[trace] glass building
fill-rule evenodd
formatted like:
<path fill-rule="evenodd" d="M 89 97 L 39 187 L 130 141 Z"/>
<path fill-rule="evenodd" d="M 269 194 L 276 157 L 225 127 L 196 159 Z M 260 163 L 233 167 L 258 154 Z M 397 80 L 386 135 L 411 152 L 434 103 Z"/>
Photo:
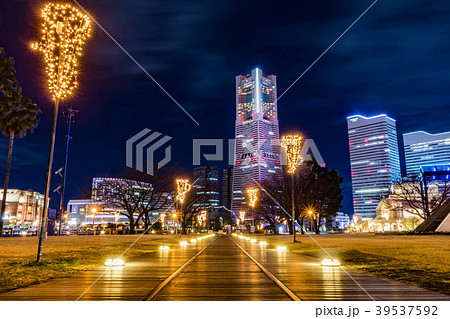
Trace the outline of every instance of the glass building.
<path fill-rule="evenodd" d="M 450 132 L 436 134 L 432 134 L 422 131 L 407 133 L 403 135 L 405 158 L 407 175 L 415 175 L 420 173 L 420 166 L 430 164 L 441 164 L 450 163 Z"/>
<path fill-rule="evenodd" d="M 204 207 L 208 211 L 207 222 L 211 227 L 215 229 L 219 229 L 221 224 L 219 215 L 220 197 L 219 193 L 220 185 L 218 169 L 217 167 L 203 166 L 195 167 L 193 173 L 193 179 L 196 183 L 193 183 L 193 191 L 203 200 L 193 205 Z"/>
<path fill-rule="evenodd" d="M 246 209 L 246 188 L 255 187 L 264 180 L 272 177 L 281 178 L 282 173 L 280 156 L 279 127 L 277 113 L 277 88 L 275 75 L 264 75 L 259 68 L 255 68 L 252 73 L 245 76 L 236 76 L 236 120 L 235 133 L 236 141 L 232 188 L 232 210 L 236 212 L 242 209 Z"/>
<path fill-rule="evenodd" d="M 389 194 L 390 186 L 400 180 L 401 176 L 396 124 L 395 120 L 383 114 L 371 117 L 367 117 L 359 115 L 347 117 L 351 167 L 351 172 L 354 212 L 357 217 L 361 220 L 368 220 L 376 217 L 376 208 L 383 195 Z"/>

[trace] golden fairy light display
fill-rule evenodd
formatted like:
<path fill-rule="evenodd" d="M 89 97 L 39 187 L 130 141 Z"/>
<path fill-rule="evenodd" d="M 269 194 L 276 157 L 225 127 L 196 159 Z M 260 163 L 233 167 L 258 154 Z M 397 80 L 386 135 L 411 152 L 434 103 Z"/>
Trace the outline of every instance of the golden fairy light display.
<path fill-rule="evenodd" d="M 41 16 L 43 19 L 41 32 L 39 40 L 31 45 L 31 48 L 44 54 L 49 90 L 54 100 L 62 100 L 69 96 L 77 86 L 77 79 L 79 64 L 79 58 L 82 54 L 83 46 L 91 34 L 91 21 L 88 15 L 82 13 L 76 8 L 68 4 L 49 3 L 42 9 Z"/>
<path fill-rule="evenodd" d="M 197 215 L 198 223 L 201 225 L 203 225 L 204 222 L 206 222 L 207 216 L 207 212 L 208 211 L 205 210 L 201 211 L 201 214 Z"/>
<path fill-rule="evenodd" d="M 181 203 L 183 203 L 186 197 L 187 191 L 188 193 L 191 188 L 191 186 L 188 179 L 177 179 L 176 181 L 177 187 L 177 191 L 176 200 L 177 200 Z"/>
<path fill-rule="evenodd" d="M 206 210 L 202 210 L 201 212 L 201 216 L 202 222 L 205 222 L 207 218 L 207 212 Z"/>
<path fill-rule="evenodd" d="M 249 196 L 249 206 L 253 207 L 254 209 L 257 199 L 258 199 L 257 194 L 258 196 L 258 189 L 254 188 L 249 188 L 251 189 L 247 189 L 247 192 Z"/>
<path fill-rule="evenodd" d="M 240 211 L 239 213 L 239 217 L 242 223 L 244 222 L 246 213 L 244 212 L 246 211 Z"/>
<path fill-rule="evenodd" d="M 300 155 L 302 146 L 302 136 L 298 135 L 284 135 L 281 140 L 281 145 L 285 152 L 287 159 L 288 173 L 294 174 L 296 170 L 301 164 L 303 160 Z"/>

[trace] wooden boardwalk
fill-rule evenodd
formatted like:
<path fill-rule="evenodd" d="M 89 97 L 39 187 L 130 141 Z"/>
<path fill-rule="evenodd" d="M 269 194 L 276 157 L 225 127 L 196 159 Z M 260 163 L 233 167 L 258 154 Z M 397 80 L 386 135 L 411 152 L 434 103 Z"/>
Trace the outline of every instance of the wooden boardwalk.
<path fill-rule="evenodd" d="M 69 277 L 52 280 L 44 283 L 8 292 L 0 295 L 1 300 L 148 300 L 150 295 L 152 300 L 344 300 L 450 300 L 449 296 L 443 295 L 384 279 L 376 278 L 360 272 L 344 270 L 338 267 L 322 267 L 317 259 L 285 251 L 278 251 L 275 247 L 264 246 L 234 237 L 218 235 L 186 247 L 174 247 L 168 251 L 159 251 L 128 260 L 123 268 L 105 271 L 106 267 L 79 273 Z"/>

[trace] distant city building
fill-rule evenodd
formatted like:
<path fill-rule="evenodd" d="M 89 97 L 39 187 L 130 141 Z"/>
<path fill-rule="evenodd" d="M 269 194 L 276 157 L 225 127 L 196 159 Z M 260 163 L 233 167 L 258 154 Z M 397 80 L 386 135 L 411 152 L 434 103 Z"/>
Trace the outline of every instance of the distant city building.
<path fill-rule="evenodd" d="M 92 200 L 98 202 L 102 202 L 106 199 L 111 199 L 111 195 L 112 195 L 114 191 L 114 187 L 116 187 L 118 183 L 122 183 L 126 186 L 130 185 L 137 188 L 144 187 L 151 187 L 150 183 L 139 182 L 127 179 L 117 178 L 102 178 L 96 177 L 98 178 L 93 178 L 92 185 Z"/>
<path fill-rule="evenodd" d="M 124 215 L 124 209 L 119 205 L 113 204 L 120 199 L 115 199 L 114 193 L 118 183 L 122 183 L 127 187 L 135 187 L 137 192 L 141 187 L 152 187 L 151 184 L 126 179 L 116 178 L 105 178 L 95 177 L 92 183 L 92 197 L 89 199 L 78 199 L 70 200 L 67 205 L 68 221 L 69 225 L 92 225 L 112 223 L 126 223 L 129 221 L 127 216 Z M 160 209 L 152 212 L 150 218 L 149 222 L 155 222 L 161 213 L 169 213 L 170 203 L 168 202 Z M 163 197 L 168 197 L 170 202 L 171 199 L 169 194 L 164 194 Z M 92 211 L 95 207 L 95 212 Z"/>
<path fill-rule="evenodd" d="M 233 170 L 233 166 L 231 166 L 226 169 L 223 170 L 222 181 L 222 206 L 226 208 L 222 208 L 222 216 L 226 224 L 230 224 L 232 223 L 232 219 L 233 217 L 231 211 L 230 213 L 231 208 L 232 196 L 232 186 Z"/>
<path fill-rule="evenodd" d="M 216 167 L 202 166 L 200 167 L 195 167 L 193 173 L 193 181 L 196 181 L 193 185 L 193 191 L 195 191 L 198 196 L 204 197 L 204 201 L 194 205 L 199 205 L 207 207 L 206 210 L 208 211 L 207 222 L 211 227 L 219 229 L 220 225 L 220 218 L 219 213 L 220 199 L 219 190 L 220 188 L 218 168 Z"/>
<path fill-rule="evenodd" d="M 277 104 L 277 92 L 276 75 L 265 76 L 260 69 L 256 67 L 249 76 L 236 75 L 236 112 L 235 135 L 236 139 L 235 156 L 232 184 L 232 210 L 236 212 L 246 207 L 246 195 L 245 190 L 249 187 L 253 187 L 265 180 L 271 178 L 281 178 L 282 172 L 280 154 L 279 131 Z"/>
<path fill-rule="evenodd" d="M 121 214 L 121 210 L 115 209 L 109 206 L 102 202 L 96 202 L 89 199 L 76 199 L 68 201 L 67 208 L 68 217 L 67 221 L 69 225 L 95 225 L 111 223 L 117 223 L 128 222 L 128 219 L 125 215 Z M 96 209 L 95 213 L 94 214 L 93 209 Z"/>
<path fill-rule="evenodd" d="M 415 175 L 419 173 L 421 165 L 430 164 L 441 164 L 450 163 L 450 132 L 436 134 L 432 134 L 421 131 L 414 132 L 403 134 L 405 158 L 407 175 Z"/>
<path fill-rule="evenodd" d="M 4 225 L 34 225 L 36 226 L 43 209 L 44 195 L 41 194 L 32 190 L 7 189 L 6 198 L 6 209 L 4 217 Z M 0 199 L 3 197 L 3 188 L 0 192 Z M 2 200 L 0 200 L 0 205 L 1 205 Z"/>
<path fill-rule="evenodd" d="M 354 212 L 359 220 L 368 220 L 376 217 L 376 209 L 383 195 L 389 194 L 390 186 L 400 180 L 401 176 L 396 124 L 395 120 L 383 114 L 378 116 L 368 117 L 357 115 L 347 117 L 348 128 L 353 198 Z"/>
<path fill-rule="evenodd" d="M 349 215 L 342 212 L 337 212 L 334 220 L 335 220 L 336 227 L 341 230 L 346 229 L 350 224 L 350 219 Z"/>

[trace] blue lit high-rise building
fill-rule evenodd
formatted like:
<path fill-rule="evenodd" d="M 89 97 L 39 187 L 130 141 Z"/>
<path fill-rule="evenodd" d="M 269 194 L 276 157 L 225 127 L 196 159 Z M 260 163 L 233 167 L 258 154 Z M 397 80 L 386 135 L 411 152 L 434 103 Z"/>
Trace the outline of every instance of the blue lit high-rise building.
<path fill-rule="evenodd" d="M 232 210 L 236 212 L 242 209 L 246 209 L 246 197 L 245 190 L 249 187 L 253 187 L 265 180 L 271 178 L 281 178 L 282 174 L 280 154 L 279 129 L 277 111 L 277 87 L 275 75 L 264 75 L 260 69 L 256 68 L 249 74 L 245 76 L 236 76 L 236 123 L 235 132 L 236 138 L 235 157 L 232 186 Z"/>
<path fill-rule="evenodd" d="M 388 116 L 382 114 L 377 116 L 369 117 L 358 115 L 351 116 L 347 118 L 348 124 L 349 146 L 350 152 L 352 185 L 354 210 L 355 215 L 362 220 L 373 219 L 376 215 L 376 208 L 382 196 L 389 194 L 391 185 L 400 181 L 401 175 L 398 144 L 396 125 L 396 121 Z"/>
<path fill-rule="evenodd" d="M 446 164 L 450 163 L 450 132 L 436 134 L 432 134 L 421 131 L 407 133 L 403 135 L 406 166 L 407 175 L 416 175 L 420 173 L 420 166 L 430 164 Z"/>

